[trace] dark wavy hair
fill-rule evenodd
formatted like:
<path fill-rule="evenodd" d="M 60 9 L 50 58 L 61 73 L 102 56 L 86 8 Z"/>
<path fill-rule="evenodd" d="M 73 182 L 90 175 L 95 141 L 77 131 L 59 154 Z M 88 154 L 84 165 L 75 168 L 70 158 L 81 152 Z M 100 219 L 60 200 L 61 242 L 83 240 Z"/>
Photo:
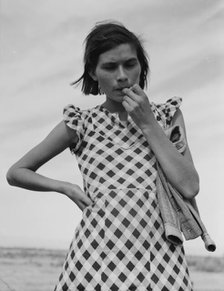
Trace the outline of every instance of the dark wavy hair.
<path fill-rule="evenodd" d="M 119 45 L 124 44 L 130 44 L 136 49 L 137 57 L 140 63 L 141 67 L 140 79 L 139 84 L 142 89 L 147 86 L 147 77 L 149 69 L 148 59 L 147 55 L 139 38 L 133 33 L 126 28 L 123 24 L 115 22 L 103 22 L 97 23 L 87 36 L 85 40 L 84 67 L 84 72 L 80 78 L 72 83 L 73 86 L 82 82 L 82 92 L 86 95 L 91 94 L 96 95 L 100 94 L 98 83 L 97 81 L 93 80 L 89 73 L 94 72 L 98 63 L 99 56 L 103 53 L 114 48 Z"/>

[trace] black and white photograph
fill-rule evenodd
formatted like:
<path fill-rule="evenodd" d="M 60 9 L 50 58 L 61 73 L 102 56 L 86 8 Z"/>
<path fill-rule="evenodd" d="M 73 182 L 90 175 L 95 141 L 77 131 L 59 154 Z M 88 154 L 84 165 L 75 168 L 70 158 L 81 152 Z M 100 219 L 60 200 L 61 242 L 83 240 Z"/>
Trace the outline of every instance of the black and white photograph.
<path fill-rule="evenodd" d="M 224 196 L 223 192 L 224 138 L 224 0 L 65 0 L 0 0 L 0 141 L 1 168 L 0 183 L 0 291 L 220 291 L 224 291 Z"/>

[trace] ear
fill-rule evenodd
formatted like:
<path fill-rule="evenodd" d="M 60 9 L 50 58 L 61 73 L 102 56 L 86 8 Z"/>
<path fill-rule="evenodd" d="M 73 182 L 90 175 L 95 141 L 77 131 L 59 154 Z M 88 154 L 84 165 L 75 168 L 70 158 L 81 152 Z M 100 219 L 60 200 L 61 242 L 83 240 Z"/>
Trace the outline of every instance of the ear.
<path fill-rule="evenodd" d="M 98 81 L 97 77 L 94 70 L 94 72 L 92 71 L 90 71 L 88 72 L 90 76 L 94 81 Z"/>

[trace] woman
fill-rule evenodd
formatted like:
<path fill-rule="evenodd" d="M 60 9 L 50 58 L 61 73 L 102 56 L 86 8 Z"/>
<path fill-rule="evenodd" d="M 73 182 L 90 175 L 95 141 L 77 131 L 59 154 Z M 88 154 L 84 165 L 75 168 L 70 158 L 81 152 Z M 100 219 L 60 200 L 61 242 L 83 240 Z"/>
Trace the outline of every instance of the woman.
<path fill-rule="evenodd" d="M 176 290 L 192 290 L 183 247 L 173 245 L 166 240 L 156 195 L 156 161 L 159 162 L 168 180 L 186 199 L 191 199 L 198 193 L 199 181 L 188 146 L 184 155 L 180 154 L 166 136 L 164 129 L 172 125 L 180 125 L 185 130 L 183 117 L 179 108 L 181 101 L 180 97 L 171 99 L 164 104 L 157 105 L 150 101 L 144 91 L 148 72 L 148 63 L 146 54 L 139 39 L 122 25 L 117 23 L 100 23 L 94 27 L 87 37 L 84 59 L 84 73 L 76 83 L 82 82 L 82 91 L 86 94 L 105 94 L 106 98 L 104 103 L 88 110 L 82 110 L 70 104 L 64 110 L 64 121 L 60 122 L 46 138 L 11 167 L 7 175 L 8 182 L 12 185 L 39 191 L 54 191 L 64 194 L 77 204 L 83 212 L 82 220 L 75 231 L 75 235 L 66 258 L 60 278 L 55 290 L 113 290 Z M 62 181 L 54 180 L 36 173 L 38 168 L 68 147 L 76 155 L 84 183 L 84 191 L 77 185 Z"/>

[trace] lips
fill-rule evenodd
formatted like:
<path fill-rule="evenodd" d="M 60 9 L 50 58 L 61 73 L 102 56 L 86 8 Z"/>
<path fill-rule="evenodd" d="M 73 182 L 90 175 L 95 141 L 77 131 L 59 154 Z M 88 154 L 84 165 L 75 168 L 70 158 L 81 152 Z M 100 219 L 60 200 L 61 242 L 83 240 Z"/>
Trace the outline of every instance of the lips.
<path fill-rule="evenodd" d="M 126 88 L 127 88 L 127 89 L 131 87 L 129 86 L 123 86 L 121 87 L 115 88 L 116 91 L 121 91 Z"/>
<path fill-rule="evenodd" d="M 124 96 L 125 95 L 122 90 L 124 89 L 116 89 L 115 91 L 117 95 Z"/>

